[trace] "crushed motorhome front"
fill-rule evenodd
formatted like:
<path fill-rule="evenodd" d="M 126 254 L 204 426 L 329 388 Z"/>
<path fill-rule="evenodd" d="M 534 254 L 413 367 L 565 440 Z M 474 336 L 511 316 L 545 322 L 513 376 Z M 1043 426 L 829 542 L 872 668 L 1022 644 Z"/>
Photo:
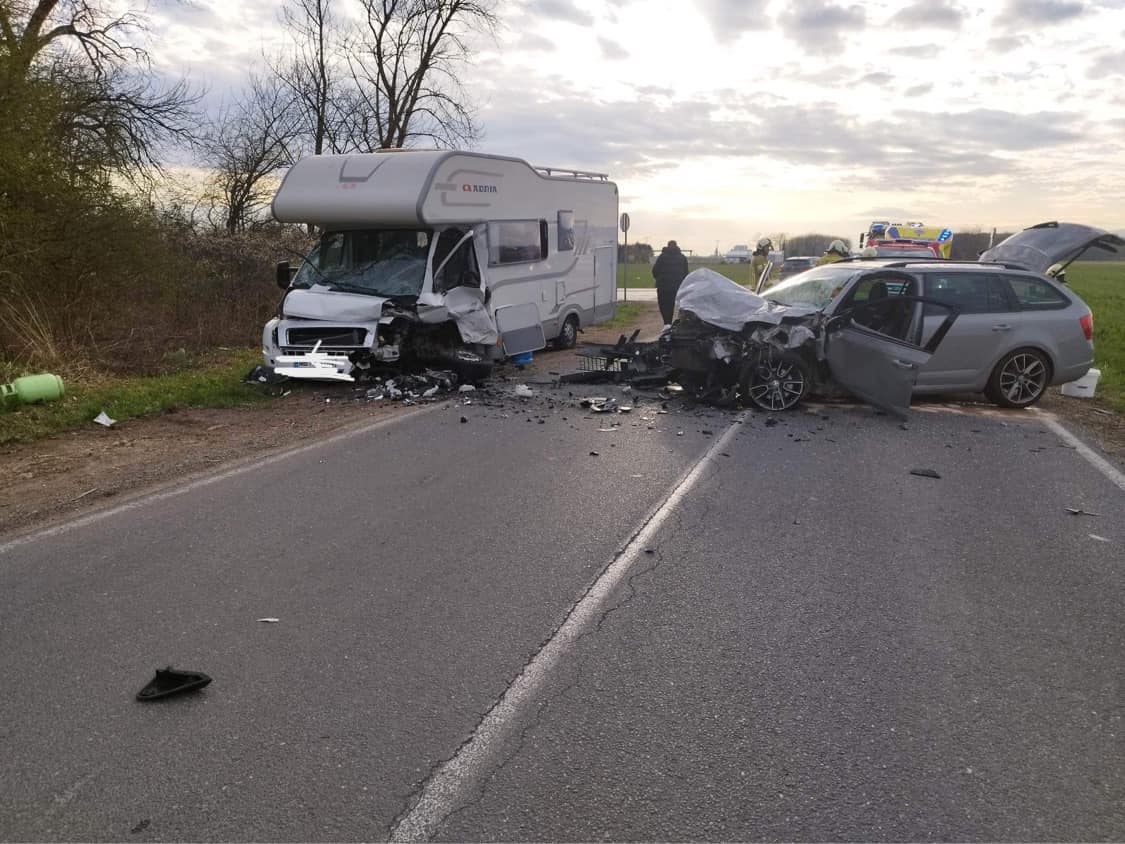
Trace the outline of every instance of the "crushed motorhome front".
<path fill-rule="evenodd" d="M 278 265 L 278 282 L 286 291 L 278 316 L 267 323 L 263 333 L 264 363 L 292 377 L 346 380 L 379 364 L 439 365 L 456 369 L 465 379 L 481 378 L 503 357 L 543 348 L 548 341 L 573 347 L 580 328 L 614 317 L 616 306 L 616 255 L 617 187 L 603 174 L 533 167 L 521 160 L 473 153 L 425 150 L 305 158 L 289 170 L 273 201 L 273 215 L 281 222 L 312 224 L 322 232 L 318 243 L 293 275 L 287 261 Z"/>

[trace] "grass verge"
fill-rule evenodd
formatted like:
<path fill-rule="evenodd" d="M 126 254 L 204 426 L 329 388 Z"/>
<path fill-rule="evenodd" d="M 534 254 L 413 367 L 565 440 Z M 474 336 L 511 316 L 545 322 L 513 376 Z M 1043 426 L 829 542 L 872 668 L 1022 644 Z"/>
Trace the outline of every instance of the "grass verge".
<path fill-rule="evenodd" d="M 263 392 L 240 381 L 246 372 L 260 360 L 260 352 L 251 348 L 213 354 L 195 362 L 191 367 L 155 376 L 79 376 L 76 380 L 65 377 L 67 394 L 60 401 L 33 405 L 21 405 L 10 401 L 0 408 L 0 444 L 31 441 L 87 424 L 103 410 L 114 419 L 124 420 L 175 408 L 248 406 L 270 400 Z M 29 373 L 13 372 L 11 365 L 0 368 L 7 378 Z"/>
<path fill-rule="evenodd" d="M 625 302 L 618 301 L 615 317 L 611 320 L 597 324 L 596 328 L 622 328 L 631 327 L 632 325 L 641 314 L 645 308 L 645 303 Z"/>
<path fill-rule="evenodd" d="M 1120 411 L 1125 411 L 1125 262 L 1077 262 L 1067 269 L 1067 275 L 1070 286 L 1090 307 L 1094 315 L 1094 367 L 1101 371 L 1097 392 L 1097 396 Z"/>

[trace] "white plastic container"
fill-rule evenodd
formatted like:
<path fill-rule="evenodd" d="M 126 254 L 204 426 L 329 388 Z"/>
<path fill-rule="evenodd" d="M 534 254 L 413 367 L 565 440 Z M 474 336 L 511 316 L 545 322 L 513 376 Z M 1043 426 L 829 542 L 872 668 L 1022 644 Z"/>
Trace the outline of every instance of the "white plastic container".
<path fill-rule="evenodd" d="M 1062 395 L 1071 397 L 1086 398 L 1093 398 L 1095 394 L 1096 386 L 1101 374 L 1100 370 L 1091 367 L 1083 377 L 1074 381 L 1063 384 L 1061 388 Z"/>

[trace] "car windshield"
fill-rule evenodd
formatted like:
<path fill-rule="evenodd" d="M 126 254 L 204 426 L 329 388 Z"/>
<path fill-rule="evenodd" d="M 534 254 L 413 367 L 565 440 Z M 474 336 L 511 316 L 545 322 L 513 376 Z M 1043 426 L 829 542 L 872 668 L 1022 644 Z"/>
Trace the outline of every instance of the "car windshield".
<path fill-rule="evenodd" d="M 769 301 L 784 305 L 802 305 L 823 308 L 831 302 L 857 271 L 857 267 L 849 264 L 844 266 L 834 265 L 825 265 L 795 275 L 764 292 L 764 297 Z"/>
<path fill-rule="evenodd" d="M 319 284 L 338 290 L 387 297 L 418 296 L 423 286 L 432 235 L 430 230 L 385 229 L 381 230 L 358 230 L 326 233 L 304 262 L 294 280 L 294 287 L 308 287 Z"/>

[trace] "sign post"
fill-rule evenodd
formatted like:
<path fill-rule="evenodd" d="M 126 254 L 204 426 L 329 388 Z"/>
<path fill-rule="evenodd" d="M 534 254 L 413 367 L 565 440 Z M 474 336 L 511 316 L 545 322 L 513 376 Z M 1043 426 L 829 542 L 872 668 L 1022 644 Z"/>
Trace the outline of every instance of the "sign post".
<path fill-rule="evenodd" d="M 620 228 L 624 235 L 624 262 L 625 266 L 624 291 L 624 302 L 628 300 L 628 284 L 629 280 L 628 275 L 629 266 L 628 245 L 628 233 L 630 226 L 630 218 L 628 213 L 621 213 Z M 616 266 L 615 268 L 615 276 L 616 274 Z"/>

